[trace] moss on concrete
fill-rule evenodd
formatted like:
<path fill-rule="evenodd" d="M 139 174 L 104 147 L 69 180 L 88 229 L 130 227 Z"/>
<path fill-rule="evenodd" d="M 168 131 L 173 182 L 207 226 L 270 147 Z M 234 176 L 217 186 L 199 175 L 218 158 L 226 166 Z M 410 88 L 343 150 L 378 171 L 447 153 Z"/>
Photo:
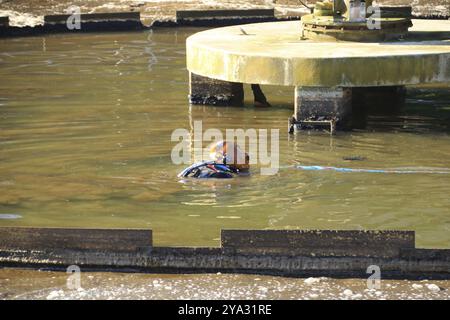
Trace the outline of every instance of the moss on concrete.
<path fill-rule="evenodd" d="M 215 29 L 197 33 L 187 39 L 187 68 L 192 72 L 206 77 L 235 82 L 299 86 L 382 86 L 450 82 L 450 40 L 372 43 L 300 41 L 300 24 L 296 21 L 245 25 L 241 27 L 250 35 L 243 35 L 238 26 Z M 435 30 L 450 29 L 450 21 L 429 21 Z M 422 24 L 411 30 L 420 32 Z"/>

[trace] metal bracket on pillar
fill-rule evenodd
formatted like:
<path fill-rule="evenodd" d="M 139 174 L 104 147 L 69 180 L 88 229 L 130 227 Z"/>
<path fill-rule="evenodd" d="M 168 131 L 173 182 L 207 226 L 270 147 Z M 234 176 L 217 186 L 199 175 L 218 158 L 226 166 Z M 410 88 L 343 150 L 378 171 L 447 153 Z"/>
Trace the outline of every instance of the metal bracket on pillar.
<path fill-rule="evenodd" d="M 334 134 L 336 126 L 336 120 L 334 119 L 320 120 L 297 120 L 293 117 L 289 118 L 288 132 L 291 134 L 295 133 L 296 130 L 302 130 L 311 128 L 314 129 L 320 128 L 324 128 L 329 130 L 330 134 Z"/>

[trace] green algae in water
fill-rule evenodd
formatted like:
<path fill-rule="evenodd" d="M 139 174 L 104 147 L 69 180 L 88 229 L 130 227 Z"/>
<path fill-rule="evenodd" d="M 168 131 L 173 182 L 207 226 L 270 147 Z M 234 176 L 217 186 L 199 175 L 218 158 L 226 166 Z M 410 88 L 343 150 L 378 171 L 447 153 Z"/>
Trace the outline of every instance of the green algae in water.
<path fill-rule="evenodd" d="M 446 175 L 382 175 L 282 170 L 275 176 L 260 176 L 258 167 L 252 168 L 252 177 L 230 181 L 191 181 L 182 184 L 176 176 L 185 166 L 171 164 L 170 153 L 174 144 L 169 140 L 173 129 L 190 128 L 194 120 L 203 120 L 203 129 L 214 128 L 223 130 L 230 128 L 280 129 L 280 167 L 296 164 L 350 167 L 344 157 L 357 154 L 365 157 L 363 164 L 365 168 L 450 168 L 450 113 L 448 109 L 449 88 L 411 90 L 404 108 L 388 114 L 374 112 L 367 115 L 361 128 L 352 132 L 340 132 L 332 137 L 322 134 L 289 136 L 286 131 L 287 120 L 293 113 L 293 88 L 262 87 L 274 108 L 261 110 L 251 107 L 251 89 L 246 85 L 246 104 L 243 108 L 190 106 L 187 101 L 188 77 L 185 67 L 185 38 L 199 29 L 163 29 L 153 32 L 73 34 L 0 40 L 0 102 L 0 176 L 5 183 L 0 183 L 0 214 L 20 213 L 21 219 L 0 219 L 0 226 L 150 228 L 154 230 L 154 244 L 159 245 L 219 245 L 220 228 L 279 229 L 387 229 L 416 230 L 418 247 L 450 248 L 450 177 Z"/>

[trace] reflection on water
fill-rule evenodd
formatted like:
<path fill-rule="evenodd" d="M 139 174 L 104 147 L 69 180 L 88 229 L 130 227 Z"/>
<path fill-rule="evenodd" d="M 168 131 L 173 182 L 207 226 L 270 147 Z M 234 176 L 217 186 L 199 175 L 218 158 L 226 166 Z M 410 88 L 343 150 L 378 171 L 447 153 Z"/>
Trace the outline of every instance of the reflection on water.
<path fill-rule="evenodd" d="M 292 114 L 293 88 L 265 87 L 273 108 L 257 110 L 248 103 L 245 108 L 189 106 L 187 102 L 188 81 L 185 66 L 185 38 L 195 30 L 163 30 L 152 32 L 62 35 L 0 40 L 0 221 L 0 225 L 86 227 L 153 228 L 156 245 L 218 245 L 219 229 L 224 228 L 262 228 L 391 229 L 416 230 L 418 245 L 426 247 L 450 247 L 450 175 L 413 174 L 409 175 L 325 172 L 310 172 L 284 168 L 275 176 L 261 176 L 255 167 L 253 176 L 224 181 L 178 181 L 176 175 L 184 166 L 171 164 L 170 155 L 174 143 L 169 138 L 176 127 L 189 129 L 193 120 L 202 120 L 204 130 L 211 128 L 225 129 L 230 128 L 280 129 L 280 165 L 285 167 L 294 164 L 368 168 L 450 168 L 450 110 L 448 89 L 410 91 L 405 107 L 388 115 L 375 106 L 363 120 L 364 126 L 352 132 L 341 132 L 332 137 L 321 133 L 287 136 L 287 119 Z M 354 156 L 361 161 L 343 160 Z"/>

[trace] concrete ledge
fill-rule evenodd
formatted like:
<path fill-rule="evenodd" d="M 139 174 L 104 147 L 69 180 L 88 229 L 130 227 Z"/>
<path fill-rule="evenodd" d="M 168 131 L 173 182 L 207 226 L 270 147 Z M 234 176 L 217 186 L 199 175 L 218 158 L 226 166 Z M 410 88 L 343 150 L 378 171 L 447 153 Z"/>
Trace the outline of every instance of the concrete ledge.
<path fill-rule="evenodd" d="M 413 41 L 427 41 L 446 40 L 450 40 L 450 21 L 428 20 L 417 19 L 413 21 L 413 26 L 410 31 L 406 39 Z M 438 28 L 437 25 L 445 26 L 445 28 Z"/>
<path fill-rule="evenodd" d="M 127 251 L 134 252 L 144 248 L 150 248 L 152 245 L 152 230 L 108 229 L 78 229 L 44 228 L 8 227 L 2 227 L 0 233 L 0 250 L 9 250 L 13 249 L 20 250 L 84 250 L 111 251 Z"/>
<path fill-rule="evenodd" d="M 400 251 L 400 258 L 404 259 L 413 260 L 425 260 L 430 262 L 433 261 L 441 261 L 450 262 L 450 249 L 428 249 L 402 248 Z"/>
<path fill-rule="evenodd" d="M 405 18 L 411 18 L 412 16 L 412 7 L 410 6 L 388 6 L 384 5 L 386 6 L 380 6 L 380 14 L 382 18 L 388 18 L 395 17 L 400 18 L 398 17 Z"/>
<path fill-rule="evenodd" d="M 223 81 L 212 79 L 189 73 L 189 102 L 192 104 L 227 106 L 232 105 L 239 106 L 243 104 L 244 95 L 243 84 Z"/>
<path fill-rule="evenodd" d="M 3 16 L 1 17 L 0 18 L 0 28 L 4 28 L 9 27 L 9 17 L 7 16 Z"/>
<path fill-rule="evenodd" d="M 260 22 L 275 21 L 275 9 L 242 9 L 240 10 L 180 10 L 176 12 L 176 24 L 180 26 L 222 26 L 246 23 L 253 23 Z"/>
<path fill-rule="evenodd" d="M 389 258 L 398 257 L 401 248 L 414 248 L 415 240 L 415 234 L 411 231 L 346 231 L 324 230 L 222 230 L 222 246 L 224 249 L 237 254 L 265 254 L 288 255 L 317 256 L 368 257 Z"/>
<path fill-rule="evenodd" d="M 140 22 L 140 12 L 136 12 L 126 12 L 104 13 L 84 14 L 80 14 L 80 19 L 82 24 L 89 22 L 100 22 L 105 21 L 109 22 L 118 21 L 129 21 Z M 53 24 L 66 24 L 67 20 L 72 16 L 68 14 L 63 14 L 61 15 L 48 15 L 44 16 L 44 25 Z"/>
<path fill-rule="evenodd" d="M 46 32 L 69 32 L 110 31 L 137 30 L 142 29 L 143 26 L 140 20 L 140 12 L 118 12 L 114 13 L 107 13 L 85 14 L 80 14 L 80 29 L 69 30 L 67 26 L 67 22 L 71 15 L 63 14 L 65 15 L 48 15 L 44 17 L 44 25 L 43 27 Z"/>
<path fill-rule="evenodd" d="M 140 12 L 118 12 L 114 13 L 107 13 L 85 14 L 80 14 L 80 29 L 69 29 L 67 26 L 67 20 L 71 15 L 66 14 L 58 15 L 50 15 L 44 16 L 44 25 L 41 25 L 33 27 L 15 27 L 9 26 L 1 29 L 0 37 L 9 37 L 32 36 L 41 34 L 54 33 L 92 32 L 125 31 L 142 30 L 146 28 L 140 21 Z"/>
<path fill-rule="evenodd" d="M 450 279 L 450 249 L 414 249 L 414 231 L 373 231 L 297 230 L 222 230 L 222 247 L 152 247 L 151 230 L 62 229 L 42 228 L 0 228 L 0 267 L 27 267 L 63 270 L 70 265 L 77 265 L 83 270 L 126 271 L 165 273 L 212 273 L 217 272 L 266 274 L 298 277 L 315 276 L 342 277 L 367 277 L 366 269 L 371 265 L 380 266 L 382 278 L 414 279 L 423 278 Z"/>
<path fill-rule="evenodd" d="M 81 14 L 81 30 L 68 30 L 66 22 L 70 15 L 66 14 L 56 15 L 48 15 L 44 17 L 44 25 L 40 25 L 33 27 L 22 27 L 2 26 L 0 23 L 0 38 L 5 37 L 12 37 L 31 36 L 49 33 L 84 32 L 128 31 L 162 27 L 202 26 L 204 27 L 238 25 L 239 24 L 274 21 L 298 20 L 297 17 L 276 18 L 274 15 L 274 9 L 251 9 L 247 10 L 192 10 L 178 11 L 177 16 L 179 16 L 178 21 L 154 21 L 151 26 L 144 26 L 140 20 L 140 12 L 136 11 L 109 13 Z M 5 21 L 9 17 L 4 17 Z"/>
<path fill-rule="evenodd" d="M 226 18 L 252 18 L 259 17 L 274 18 L 274 8 L 270 9 L 249 9 L 227 10 L 180 10 L 176 12 L 177 22 L 188 19 L 208 19 L 215 18 L 219 19 Z"/>

